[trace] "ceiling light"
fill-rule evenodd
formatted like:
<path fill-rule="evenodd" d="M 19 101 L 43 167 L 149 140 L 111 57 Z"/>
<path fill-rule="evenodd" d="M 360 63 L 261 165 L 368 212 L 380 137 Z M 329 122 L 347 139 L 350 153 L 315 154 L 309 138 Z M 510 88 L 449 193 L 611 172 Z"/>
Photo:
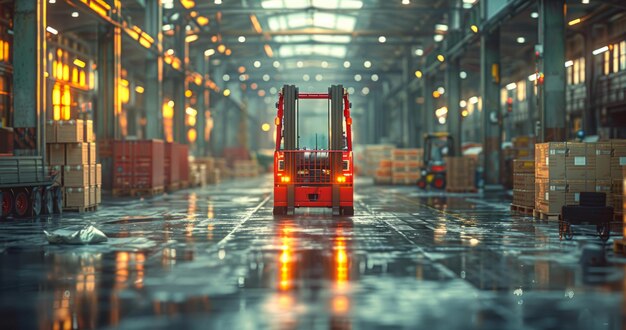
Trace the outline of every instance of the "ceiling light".
<path fill-rule="evenodd" d="M 71 16 L 74 17 L 74 18 L 79 17 L 79 13 L 76 11 L 75 11 L 71 13 Z"/>
<path fill-rule="evenodd" d="M 144 87 L 138 85 L 135 87 L 135 91 L 139 94 L 143 94 L 145 90 Z"/>
<path fill-rule="evenodd" d="M 278 61 L 274 61 L 273 63 L 273 67 L 276 68 L 280 67 L 280 62 Z"/>
<path fill-rule="evenodd" d="M 351 64 L 349 61 L 344 61 L 343 65 L 345 69 L 346 68 L 350 68 Z"/>
<path fill-rule="evenodd" d="M 323 69 L 324 68 L 327 68 L 328 66 L 328 62 L 326 61 L 322 61 L 321 65 Z"/>
<path fill-rule="evenodd" d="M 223 92 L 224 97 L 225 96 L 229 96 L 231 93 L 229 89 L 225 89 Z"/>
<path fill-rule="evenodd" d="M 241 74 L 239 77 L 239 79 L 241 82 L 246 81 L 247 77 L 245 74 Z"/>
<path fill-rule="evenodd" d="M 467 77 L 467 73 L 465 71 L 461 71 L 459 74 L 459 77 L 462 79 L 466 79 Z"/>
<path fill-rule="evenodd" d="M 50 5 L 51 4 L 55 4 L 56 2 L 56 0 L 49 0 Z"/>
<path fill-rule="evenodd" d="M 414 52 L 416 56 L 423 56 L 424 52 L 424 50 L 420 48 L 416 48 Z"/>
<path fill-rule="evenodd" d="M 599 48 L 593 51 L 592 54 L 594 55 L 598 55 L 605 52 L 609 50 L 609 47 L 608 46 L 604 46 L 604 47 Z"/>
<path fill-rule="evenodd" d="M 165 31 L 170 31 L 174 29 L 174 25 L 172 24 L 165 24 L 167 25 L 163 25 L 162 30 Z"/>
<path fill-rule="evenodd" d="M 195 41 L 199 38 L 197 34 L 192 34 L 194 35 L 189 35 L 185 37 L 185 41 L 188 43 L 196 42 Z"/>
<path fill-rule="evenodd" d="M 230 80 L 230 76 L 228 74 L 224 74 L 222 78 L 223 78 L 223 81 L 228 82 Z"/>
<path fill-rule="evenodd" d="M 222 0 L 215 0 L 214 3 L 214 4 L 219 5 L 223 4 L 222 3 Z"/>
<path fill-rule="evenodd" d="M 476 96 L 472 96 L 471 98 L 470 96 L 469 103 L 473 104 L 477 104 L 478 102 L 478 97 Z"/>
<path fill-rule="evenodd" d="M 255 62 L 254 60 L 253 66 L 256 68 L 260 68 L 261 66 L 261 62 L 257 60 Z"/>
<path fill-rule="evenodd" d="M 361 81 L 362 78 L 360 74 L 356 74 L 354 77 L 354 80 L 358 82 Z"/>
<path fill-rule="evenodd" d="M 319 82 L 320 81 L 322 81 L 323 77 L 321 74 L 318 74 L 315 76 L 315 80 Z"/>
<path fill-rule="evenodd" d="M 437 59 L 439 62 L 443 62 L 445 61 L 445 57 L 441 54 L 439 54 L 438 56 L 437 54 Z"/>
<path fill-rule="evenodd" d="M 539 16 L 538 12 L 531 12 L 530 16 L 535 19 L 539 17 Z"/>
<path fill-rule="evenodd" d="M 571 60 L 569 60 L 565 62 L 565 67 L 567 68 L 573 66 L 573 61 Z"/>
<path fill-rule="evenodd" d="M 568 25 L 571 26 L 575 25 L 581 22 L 582 20 L 581 18 L 577 18 L 575 19 L 574 19 L 568 22 Z"/>
<path fill-rule="evenodd" d="M 468 4 L 474 4 L 478 1 L 476 0 L 463 0 L 463 3 Z"/>
<path fill-rule="evenodd" d="M 73 61 L 73 64 L 81 68 L 84 68 L 86 65 L 87 64 L 78 58 Z"/>
<path fill-rule="evenodd" d="M 440 94 L 442 95 L 445 94 L 445 90 L 444 87 L 438 87 L 437 90 L 439 93 Z"/>
<path fill-rule="evenodd" d="M 215 54 L 215 50 L 213 49 L 207 49 L 206 51 L 205 49 L 204 55 L 207 57 L 209 57 Z"/>
<path fill-rule="evenodd" d="M 435 26 L 435 30 L 438 31 L 444 32 L 448 31 L 448 25 L 444 24 L 436 24 Z"/>
<path fill-rule="evenodd" d="M 277 89 L 278 88 L 272 87 L 270 88 L 270 92 L 273 96 L 274 95 L 278 92 Z"/>
<path fill-rule="evenodd" d="M 473 25 L 470 26 L 470 30 L 475 33 L 478 33 L 479 29 L 478 26 L 473 24 Z"/>
<path fill-rule="evenodd" d="M 298 68 L 302 68 L 303 66 L 304 65 L 302 61 L 297 61 L 297 62 L 296 64 Z"/>
<path fill-rule="evenodd" d="M 416 70 L 415 73 L 416 78 L 420 79 L 421 77 L 422 79 L 423 74 L 420 70 Z"/>
<path fill-rule="evenodd" d="M 386 41 L 386 37 L 384 36 L 379 36 L 378 40 L 380 44 L 381 43 L 385 43 Z"/>
<path fill-rule="evenodd" d="M 377 74 L 373 74 L 371 77 L 371 80 L 375 82 L 379 80 L 379 76 Z"/>
<path fill-rule="evenodd" d="M 270 80 L 270 76 L 268 74 L 264 74 L 262 78 L 264 82 L 265 81 L 266 82 Z"/>
<path fill-rule="evenodd" d="M 517 43 L 522 44 L 526 42 L 524 41 L 526 41 L 524 37 L 518 37 L 517 39 Z"/>
<path fill-rule="evenodd" d="M 438 120 L 439 123 L 443 125 L 444 124 L 446 123 L 446 117 L 439 117 Z"/>
<path fill-rule="evenodd" d="M 366 60 L 363 65 L 364 65 L 365 68 L 370 68 L 372 65 L 371 61 L 367 60 Z"/>
<path fill-rule="evenodd" d="M 57 35 L 58 33 L 58 31 L 50 26 L 47 26 L 46 31 L 52 34 Z"/>
<path fill-rule="evenodd" d="M 310 80 L 310 76 L 308 74 L 304 74 L 303 76 L 303 80 L 308 82 Z"/>
<path fill-rule="evenodd" d="M 507 90 L 513 90 L 517 88 L 517 84 L 513 82 L 514 83 L 507 84 L 506 87 Z"/>
<path fill-rule="evenodd" d="M 534 73 L 528 76 L 528 80 L 531 81 L 531 82 L 536 80 L 537 75 L 538 74 Z"/>
<path fill-rule="evenodd" d="M 402 0 L 402 4 L 405 5 L 406 5 L 410 4 L 410 0 Z"/>
<path fill-rule="evenodd" d="M 465 100 L 461 100 L 459 103 L 459 105 L 462 109 L 463 108 L 467 106 L 467 102 Z"/>
<path fill-rule="evenodd" d="M 588 0 L 582 0 L 582 4 L 588 4 L 591 2 Z"/>
<path fill-rule="evenodd" d="M 444 37 L 443 35 L 439 34 L 435 34 L 433 38 L 435 42 L 439 42 L 443 41 Z"/>
<path fill-rule="evenodd" d="M 364 95 L 368 95 L 370 91 L 368 87 L 363 87 L 362 90 L 362 94 Z"/>
<path fill-rule="evenodd" d="M 170 48 L 171 49 L 169 49 L 165 52 L 167 53 L 165 54 L 170 56 L 174 54 L 174 50 Z"/>
<path fill-rule="evenodd" d="M 246 41 L 246 37 L 244 36 L 240 36 L 239 35 L 238 40 L 240 43 L 244 43 Z"/>

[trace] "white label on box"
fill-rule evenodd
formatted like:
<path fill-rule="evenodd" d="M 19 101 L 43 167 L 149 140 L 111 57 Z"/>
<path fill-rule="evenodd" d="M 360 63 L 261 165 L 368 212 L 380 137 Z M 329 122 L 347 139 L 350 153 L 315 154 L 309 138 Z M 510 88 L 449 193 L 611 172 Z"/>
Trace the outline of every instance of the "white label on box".
<path fill-rule="evenodd" d="M 549 157 L 546 157 L 546 162 L 545 160 L 546 165 L 549 165 Z"/>
<path fill-rule="evenodd" d="M 574 196 L 574 200 L 577 202 L 581 201 L 580 200 L 580 193 L 575 193 Z"/>
<path fill-rule="evenodd" d="M 545 195 L 545 200 L 548 201 L 549 201 L 549 192 L 546 192 Z"/>
<path fill-rule="evenodd" d="M 551 185 L 550 188 L 550 190 L 554 191 L 555 189 L 556 191 L 556 187 L 553 185 Z"/>
<path fill-rule="evenodd" d="M 551 149 L 550 151 L 549 149 L 549 154 L 553 154 L 552 155 L 556 154 L 556 150 Z"/>
<path fill-rule="evenodd" d="M 574 165 L 577 166 L 585 166 L 586 164 L 586 157 L 582 156 L 578 156 L 574 157 Z"/>
<path fill-rule="evenodd" d="M 626 157 L 619 157 L 619 162 L 620 166 L 622 166 L 626 165 Z"/>

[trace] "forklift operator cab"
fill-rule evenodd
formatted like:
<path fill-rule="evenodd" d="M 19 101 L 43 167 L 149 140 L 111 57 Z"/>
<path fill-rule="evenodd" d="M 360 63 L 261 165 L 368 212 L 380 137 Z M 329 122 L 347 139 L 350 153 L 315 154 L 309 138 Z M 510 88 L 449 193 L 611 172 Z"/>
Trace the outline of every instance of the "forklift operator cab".
<path fill-rule="evenodd" d="M 421 176 L 417 183 L 418 187 L 422 189 L 426 189 L 429 187 L 437 189 L 444 189 L 446 185 L 446 166 L 445 159 L 451 153 L 453 146 L 453 142 L 452 137 L 447 133 L 443 132 L 424 134 L 424 153 L 423 166 L 421 170 Z"/>
<path fill-rule="evenodd" d="M 279 100 L 277 104 L 276 131 L 276 144 L 274 164 L 274 215 L 294 214 L 295 208 L 308 207 L 331 208 L 334 215 L 350 216 L 354 214 L 353 201 L 354 164 L 353 163 L 350 106 L 347 93 L 341 85 L 331 87 L 328 93 L 318 94 L 300 93 L 294 85 L 285 85 L 279 94 Z M 317 147 L 317 140 L 315 149 L 300 148 L 298 139 L 301 134 L 299 122 L 300 112 L 298 108 L 301 99 L 311 99 L 328 100 L 328 146 L 323 149 Z"/>

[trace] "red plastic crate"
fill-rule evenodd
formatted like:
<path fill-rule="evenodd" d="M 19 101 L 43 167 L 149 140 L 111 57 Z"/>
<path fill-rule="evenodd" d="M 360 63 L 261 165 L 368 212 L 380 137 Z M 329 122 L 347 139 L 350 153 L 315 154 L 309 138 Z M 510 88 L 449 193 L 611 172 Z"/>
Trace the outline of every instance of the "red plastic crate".
<path fill-rule="evenodd" d="M 182 182 L 184 182 L 188 183 L 189 181 L 189 150 L 188 145 L 180 144 L 178 146 L 179 162 L 180 160 L 179 167 L 179 177 Z"/>
<path fill-rule="evenodd" d="M 164 180 L 165 186 L 170 187 L 180 184 L 180 159 L 177 147 L 179 143 L 169 142 L 165 144 L 164 171 Z"/>

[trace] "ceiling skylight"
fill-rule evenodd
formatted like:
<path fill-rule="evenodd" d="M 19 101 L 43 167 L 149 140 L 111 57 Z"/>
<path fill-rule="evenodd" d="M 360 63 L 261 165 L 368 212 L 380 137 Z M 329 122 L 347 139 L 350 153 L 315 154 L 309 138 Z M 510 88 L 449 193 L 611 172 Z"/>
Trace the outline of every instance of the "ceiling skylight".
<path fill-rule="evenodd" d="M 333 29 L 347 31 L 353 31 L 356 24 L 356 17 L 345 15 L 340 15 L 329 13 L 316 12 L 311 15 L 303 13 L 298 13 L 275 16 L 268 18 L 268 27 L 273 31 L 311 27 L 326 29 Z"/>
<path fill-rule="evenodd" d="M 274 9 L 282 9 L 287 8 L 300 9 L 309 7 L 313 7 L 329 9 L 358 9 L 362 8 L 363 4 L 362 0 L 263 0 L 261 4 L 263 8 Z"/>
<path fill-rule="evenodd" d="M 297 45 L 299 46 L 291 45 L 284 45 L 279 48 L 279 53 L 280 57 L 306 56 L 315 55 L 335 57 L 341 58 L 345 57 L 347 50 L 345 46 L 333 45 Z"/>

